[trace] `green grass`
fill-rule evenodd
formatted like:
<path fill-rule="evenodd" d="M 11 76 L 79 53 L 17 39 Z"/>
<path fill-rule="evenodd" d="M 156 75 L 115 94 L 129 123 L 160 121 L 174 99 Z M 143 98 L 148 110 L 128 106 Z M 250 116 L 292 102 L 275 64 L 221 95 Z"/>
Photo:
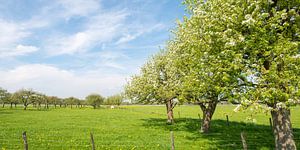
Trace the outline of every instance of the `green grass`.
<path fill-rule="evenodd" d="M 94 134 L 95 143 L 97 149 L 170 149 L 170 130 L 174 131 L 176 149 L 242 149 L 242 144 L 240 138 L 240 132 L 245 131 L 248 149 L 273 149 L 274 142 L 271 130 L 269 124 L 269 115 L 261 114 L 255 115 L 256 123 L 250 123 L 246 119 L 250 112 L 233 113 L 234 106 L 223 105 L 219 105 L 213 118 L 211 134 L 204 135 L 199 133 L 199 124 L 198 113 L 200 113 L 200 108 L 196 106 L 177 106 L 174 113 L 176 125 L 166 125 L 165 106 L 122 106 L 121 109 L 98 109 L 94 110 L 90 108 L 66 108 L 45 110 L 39 111 L 32 108 L 26 111 L 21 108 L 16 109 L 0 108 L 0 148 L 12 150 L 19 149 L 23 149 L 22 132 L 27 130 L 29 149 L 35 150 L 42 149 L 91 149 L 90 138 L 90 131 Z M 292 119 L 295 139 L 298 147 L 300 147 L 300 107 L 297 107 L 292 110 Z M 230 123 L 229 127 L 226 123 L 226 115 L 229 115 Z M 178 113 L 180 111 L 180 119 Z"/>

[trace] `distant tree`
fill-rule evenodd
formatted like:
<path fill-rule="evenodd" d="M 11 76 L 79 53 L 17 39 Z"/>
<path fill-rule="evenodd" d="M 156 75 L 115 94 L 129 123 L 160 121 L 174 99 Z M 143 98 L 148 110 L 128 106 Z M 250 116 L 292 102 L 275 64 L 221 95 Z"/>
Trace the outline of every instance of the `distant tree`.
<path fill-rule="evenodd" d="M 113 95 L 106 98 L 106 104 L 113 105 L 121 105 L 123 100 L 123 96 L 120 94 L 115 94 L 117 95 Z"/>
<path fill-rule="evenodd" d="M 62 98 L 58 98 L 58 103 L 59 107 L 61 107 L 65 104 L 64 103 Z"/>
<path fill-rule="evenodd" d="M 22 89 L 14 93 L 16 99 L 17 98 L 20 102 L 21 103 L 22 103 L 24 107 L 24 110 L 26 110 L 28 106 L 28 105 L 32 103 L 34 99 L 34 96 L 32 96 L 36 93 L 32 90 L 30 89 L 26 90 L 28 89 Z"/>
<path fill-rule="evenodd" d="M 45 95 L 44 95 L 40 93 L 35 93 L 33 96 L 34 102 L 38 110 L 39 109 L 41 108 L 41 104 L 43 104 L 45 100 Z"/>
<path fill-rule="evenodd" d="M 17 100 L 14 96 L 14 94 L 8 93 L 7 96 L 7 101 L 10 105 L 10 108 L 14 107 L 12 106 L 15 105 L 15 108 L 18 103 L 18 98 Z"/>
<path fill-rule="evenodd" d="M 51 100 L 52 97 L 51 96 L 43 95 L 43 99 L 44 107 L 45 109 L 49 109 L 49 103 L 50 105 L 52 98 Z"/>
<path fill-rule="evenodd" d="M 2 103 L 2 107 L 4 107 L 6 103 L 8 103 L 9 102 L 10 94 L 7 90 L 0 88 L 0 102 Z"/>
<path fill-rule="evenodd" d="M 67 98 L 63 98 L 62 100 L 61 98 L 61 105 L 66 108 L 68 104 L 67 103 Z"/>
<path fill-rule="evenodd" d="M 17 107 L 17 103 L 18 105 L 19 103 L 18 99 L 14 99 L 13 96 L 13 94 L 10 94 L 10 102 L 13 103 L 15 108 Z"/>
<path fill-rule="evenodd" d="M 84 107 L 83 106 L 87 105 L 87 104 L 86 100 L 82 100 L 81 98 L 80 103 L 80 107 Z"/>
<path fill-rule="evenodd" d="M 104 99 L 105 98 L 98 94 L 91 94 L 89 95 L 84 99 L 86 99 L 86 103 L 89 105 L 93 106 L 94 109 L 98 107 L 103 103 Z"/>
<path fill-rule="evenodd" d="M 54 106 L 56 109 L 56 106 L 60 104 L 60 99 L 58 97 L 54 96 L 49 96 L 47 97 L 49 101 L 49 104 L 55 105 Z"/>
<path fill-rule="evenodd" d="M 68 97 L 70 98 L 66 98 L 65 101 L 66 105 L 70 105 L 71 107 L 72 109 L 74 104 L 75 106 L 76 104 L 76 102 L 78 99 L 74 97 Z"/>
<path fill-rule="evenodd" d="M 81 108 L 80 107 L 82 104 L 83 103 L 82 100 L 76 98 L 75 100 L 75 104 L 77 108 Z"/>

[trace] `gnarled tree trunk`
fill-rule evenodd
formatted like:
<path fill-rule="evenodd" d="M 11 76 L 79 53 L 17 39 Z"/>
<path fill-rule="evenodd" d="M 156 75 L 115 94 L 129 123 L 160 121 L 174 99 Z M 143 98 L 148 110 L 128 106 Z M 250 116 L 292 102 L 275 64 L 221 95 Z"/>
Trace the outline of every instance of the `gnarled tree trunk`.
<path fill-rule="evenodd" d="M 173 124 L 174 123 L 173 108 L 174 108 L 176 104 L 173 103 L 173 99 L 170 99 L 166 101 L 167 115 L 168 120 L 167 118 L 167 124 Z"/>
<path fill-rule="evenodd" d="M 278 150 L 296 150 L 296 145 L 293 139 L 292 126 L 290 119 L 290 110 L 283 108 L 278 109 L 280 110 L 272 110 L 271 113 L 273 121 L 273 131 L 275 138 L 275 149 Z"/>
<path fill-rule="evenodd" d="M 201 109 L 203 113 L 203 115 L 201 127 L 200 132 L 204 133 L 208 133 L 209 132 L 211 120 L 216 108 L 218 101 L 211 101 L 213 102 L 209 102 L 208 101 L 207 106 L 203 103 L 199 103 Z"/>

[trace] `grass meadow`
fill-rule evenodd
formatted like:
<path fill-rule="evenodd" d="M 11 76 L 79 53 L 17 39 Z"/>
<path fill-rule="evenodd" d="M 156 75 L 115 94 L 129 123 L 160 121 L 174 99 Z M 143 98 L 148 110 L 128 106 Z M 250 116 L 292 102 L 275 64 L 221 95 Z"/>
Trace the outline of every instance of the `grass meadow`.
<path fill-rule="evenodd" d="M 244 131 L 249 149 L 274 149 L 274 141 L 269 122 L 270 114 L 256 114 L 251 117 L 256 119 L 255 123 L 252 123 L 246 119 L 250 116 L 250 112 L 241 112 L 237 113 L 233 112 L 235 106 L 229 105 L 219 105 L 214 115 L 210 134 L 203 135 L 199 133 L 199 129 L 200 123 L 198 114 L 202 115 L 198 106 L 176 106 L 174 114 L 175 118 L 175 125 L 166 125 L 165 106 L 122 106 L 117 109 L 113 109 L 103 108 L 99 109 L 85 108 L 51 108 L 48 110 L 38 110 L 31 108 L 25 111 L 21 108 L 11 109 L 8 107 L 4 108 L 0 108 L 0 149 L 5 150 L 12 150 L 23 149 L 22 132 L 26 130 L 28 138 L 29 149 L 35 150 L 42 149 L 72 149 L 76 150 L 85 149 L 91 149 L 90 132 L 94 135 L 96 149 L 163 149 L 161 150 L 170 149 L 171 145 L 170 138 L 170 131 L 173 131 L 175 139 L 175 149 L 184 150 L 195 149 L 242 149 L 242 143 L 240 139 L 240 133 Z M 295 107 L 292 111 L 291 115 L 297 147 L 300 147 L 300 107 Z M 227 127 L 226 115 L 229 116 L 230 123 Z"/>

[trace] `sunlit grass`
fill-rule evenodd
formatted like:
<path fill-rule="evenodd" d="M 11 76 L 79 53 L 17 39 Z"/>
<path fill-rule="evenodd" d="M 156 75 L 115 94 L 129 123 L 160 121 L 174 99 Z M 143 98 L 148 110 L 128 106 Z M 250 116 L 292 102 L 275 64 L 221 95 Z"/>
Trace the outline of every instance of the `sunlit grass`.
<path fill-rule="evenodd" d="M 166 125 L 165 106 L 123 106 L 119 109 L 109 109 L 73 108 L 62 108 L 39 111 L 33 108 L 25 111 L 20 108 L 15 109 L 5 108 L 0 108 L 0 148 L 5 149 L 23 149 L 22 132 L 26 130 L 28 138 L 29 149 L 91 149 L 90 138 L 90 131 L 94 134 L 95 142 L 97 149 L 170 149 L 170 130 L 174 130 L 175 140 L 175 145 L 177 149 L 242 149 L 242 144 L 240 138 L 240 132 L 245 131 L 248 149 L 273 149 L 274 142 L 272 133 L 269 124 L 269 114 L 258 114 L 252 117 L 257 121 L 252 123 L 246 119 L 249 115 L 249 112 L 233 113 L 234 106 L 228 105 L 219 105 L 213 118 L 211 134 L 203 135 L 199 133 L 199 120 L 198 113 L 202 117 L 199 106 L 177 106 L 174 111 L 175 121 L 175 125 Z M 292 120 L 295 131 L 295 137 L 298 147 L 300 147 L 300 107 L 295 107 L 292 112 Z M 229 115 L 230 126 L 227 126 L 226 119 L 226 115 Z"/>

